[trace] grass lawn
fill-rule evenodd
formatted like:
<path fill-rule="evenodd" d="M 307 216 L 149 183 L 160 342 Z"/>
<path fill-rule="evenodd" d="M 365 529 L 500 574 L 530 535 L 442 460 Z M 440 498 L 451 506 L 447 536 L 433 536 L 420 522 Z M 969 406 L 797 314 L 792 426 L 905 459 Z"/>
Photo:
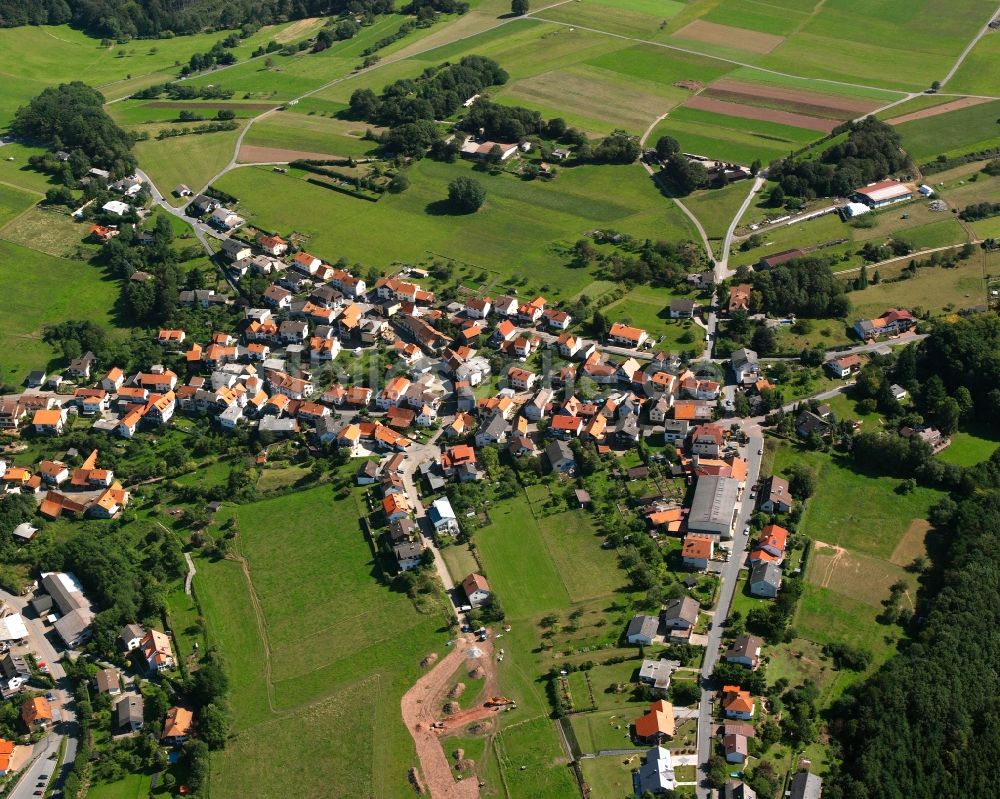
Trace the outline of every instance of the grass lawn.
<path fill-rule="evenodd" d="M 43 327 L 69 319 L 86 319 L 110 328 L 115 325 L 115 306 L 118 296 L 118 284 L 99 269 L 85 263 L 57 258 L 0 239 L 0 295 L 5 297 L 6 308 L 17 309 L 18 313 L 9 315 L 0 335 L 0 348 L 5 354 L 0 364 L 0 381 L 19 385 L 29 371 L 42 368 L 50 370 L 63 364 L 63 359 L 41 339 Z"/>
<path fill-rule="evenodd" d="M 553 728 L 555 722 L 543 716 L 505 727 L 496 737 L 496 745 L 500 764 L 510 796 L 536 799 L 561 799 L 576 795 L 576 785 L 566 757 L 562 751 Z"/>
<path fill-rule="evenodd" d="M 744 251 L 734 246 L 731 261 L 732 266 L 755 264 L 763 256 L 793 248 L 812 248 L 817 255 L 834 259 L 834 272 L 860 267 L 864 263 L 858 252 L 864 243 L 870 241 L 881 244 L 889 237 L 898 236 L 906 240 L 914 250 L 964 243 L 968 237 L 958 220 L 950 215 L 932 212 L 923 202 L 911 202 L 902 207 L 887 209 L 868 218 L 876 220 L 873 228 L 857 228 L 842 222 L 836 214 L 830 214 L 789 225 L 783 225 L 762 233 L 763 242 L 761 246 Z M 761 209 L 752 205 L 742 220 L 744 226 L 753 219 L 759 218 Z M 883 270 L 882 277 L 889 278 L 893 270 Z M 901 269 L 909 262 L 903 259 L 897 268 Z M 844 275 L 845 279 L 855 277 L 857 272 Z M 771 209 L 766 209 L 773 218 L 778 214 Z"/>
<path fill-rule="evenodd" d="M 870 318 L 881 313 L 888 307 L 901 307 L 927 310 L 934 314 L 951 311 L 986 302 L 986 287 L 983 279 L 982 256 L 978 250 L 972 258 L 960 262 L 956 268 L 931 267 L 918 269 L 915 277 L 898 282 L 870 284 L 866 289 L 849 294 L 853 306 L 852 318 Z"/>
<path fill-rule="evenodd" d="M 439 257 L 452 258 L 494 274 L 496 281 L 528 280 L 525 291 L 538 289 L 555 299 L 574 296 L 594 278 L 589 270 L 563 267 L 570 260 L 565 248 L 595 227 L 610 228 L 645 238 L 688 238 L 688 230 L 675 206 L 665 202 L 643 172 L 631 166 L 603 166 L 563 169 L 551 183 L 527 182 L 508 174 L 489 176 L 465 162 L 446 164 L 423 160 L 407 171 L 413 185 L 403 194 L 386 196 L 373 204 L 310 184 L 293 174 L 281 175 L 264 168 L 248 168 L 231 171 L 217 185 L 239 198 L 251 221 L 286 234 L 296 230 L 309 236 L 309 250 L 332 262 L 341 257 L 381 268 L 398 261 L 417 262 Z M 444 206 L 448 182 L 459 175 L 477 178 L 487 191 L 487 204 L 475 215 L 452 215 Z"/>
<path fill-rule="evenodd" d="M 186 203 L 186 198 L 177 198 L 172 195 L 172 188 L 182 182 L 197 192 L 227 164 L 233 156 L 240 129 L 197 135 L 181 136 L 159 140 L 154 138 L 136 144 L 135 153 L 140 165 L 161 192 L 173 205 L 178 206 Z"/>
<path fill-rule="evenodd" d="M 575 714 L 570 717 L 570 722 L 582 750 L 586 753 L 595 753 L 603 749 L 622 749 L 635 748 L 640 751 L 649 748 L 635 745 L 630 739 L 630 725 L 645 711 L 638 705 L 630 710 L 615 710 Z"/>
<path fill-rule="evenodd" d="M 898 628 L 881 625 L 874 620 L 878 612 L 869 605 L 828 589 L 806 583 L 793 624 L 800 637 L 819 644 L 842 642 L 872 651 L 879 663 L 884 662 L 892 652 L 899 637 Z"/>
<path fill-rule="evenodd" d="M 0 100 L 0 127 L 7 122 L 17 108 L 48 86 L 71 80 L 83 80 L 99 89 L 109 98 L 124 96 L 144 86 L 175 79 L 178 70 L 174 62 L 186 63 L 193 53 L 206 51 L 230 32 L 222 31 L 153 40 L 133 40 L 124 44 L 102 47 L 100 41 L 66 25 L 54 26 L 28 26 L 0 30 L 0 62 L 5 81 L 5 89 Z M 267 26 L 241 42 L 232 52 L 241 60 L 247 59 L 251 51 L 278 33 L 285 26 Z"/>
<path fill-rule="evenodd" d="M 88 799 L 144 799 L 149 795 L 151 780 L 151 775 L 143 773 L 126 775 L 123 779 L 110 783 L 98 783 L 90 786 L 87 792 Z"/>
<path fill-rule="evenodd" d="M 654 143 L 661 135 L 670 135 L 678 140 L 684 152 L 749 165 L 757 158 L 766 164 L 821 138 L 818 132 L 765 121 L 752 120 L 688 108 L 678 108 L 658 124 L 648 140 Z"/>
<path fill-rule="evenodd" d="M 641 765 L 641 758 L 637 756 L 616 756 L 587 759 L 580 762 L 586 784 L 590 788 L 593 799 L 618 799 L 633 795 L 632 791 L 633 781 L 632 772 Z"/>
<path fill-rule="evenodd" d="M 492 524 L 476 532 L 474 539 L 489 580 L 500 597 L 508 616 L 517 619 L 533 616 L 549 610 L 564 610 L 570 606 L 571 600 L 568 589 L 561 578 L 535 518 L 526 503 L 514 500 L 495 504 L 489 511 Z M 531 558 L 525 558 L 525 553 L 531 553 Z"/>
<path fill-rule="evenodd" d="M 406 595 L 395 593 L 379 582 L 379 572 L 358 521 L 362 509 L 354 497 L 336 501 L 328 485 L 242 506 L 238 509 L 239 545 L 247 559 L 254 593 L 253 602 L 239 565 L 230 561 L 199 562 L 195 585 L 207 618 L 209 641 L 221 650 L 230 677 L 236 741 L 213 759 L 213 786 L 220 797 L 237 797 L 253 792 L 271 796 L 291 789 L 303 795 L 399 795 L 406 791 L 406 770 L 413 762 L 412 742 L 399 717 L 399 698 L 420 673 L 419 660 L 444 642 L 439 630 L 444 614 L 420 615 Z M 356 742 L 372 740 L 377 731 L 383 746 L 370 746 L 371 757 L 357 757 Z M 272 751 L 284 753 L 266 762 L 257 757 L 261 738 L 272 741 Z M 257 602 L 267 638 L 263 643 L 253 603 Z M 316 760 L 326 765 L 301 770 L 301 763 Z"/>
<path fill-rule="evenodd" d="M 970 425 L 951 436 L 952 443 L 936 457 L 940 460 L 962 466 L 970 466 L 981 462 L 989 458 L 1000 444 L 1000 435 L 995 431 L 984 425 Z"/>
<path fill-rule="evenodd" d="M 24 212 L 41 199 L 38 195 L 12 185 L 0 183 L 0 229 Z"/>
<path fill-rule="evenodd" d="M 454 544 L 442 548 L 440 552 L 454 581 L 459 582 L 471 573 L 478 571 L 479 567 L 472 553 L 465 544 Z"/>
<path fill-rule="evenodd" d="M 994 79 L 990 77 L 991 72 L 1000 59 L 1000 37 L 993 35 L 986 35 L 981 38 L 973 49 L 967 56 L 959 69 L 947 85 L 946 90 L 950 92 L 966 92 L 972 94 L 988 95 L 994 93 L 996 83 Z"/>
<path fill-rule="evenodd" d="M 21 189 L 38 195 L 36 201 L 42 199 L 42 195 L 50 188 L 59 184 L 51 177 L 35 170 L 27 165 L 29 157 L 45 153 L 44 148 L 26 146 L 18 143 L 8 143 L 0 149 L 0 184 Z M 0 34 L 5 33 L 5 29 L 0 29 Z"/>
<path fill-rule="evenodd" d="M 752 185 L 750 181 L 739 181 L 720 189 L 704 190 L 695 192 L 684 199 L 684 203 L 701 222 L 710 240 L 716 243 L 712 246 L 720 253 L 721 243 L 732 221 L 748 194 Z"/>

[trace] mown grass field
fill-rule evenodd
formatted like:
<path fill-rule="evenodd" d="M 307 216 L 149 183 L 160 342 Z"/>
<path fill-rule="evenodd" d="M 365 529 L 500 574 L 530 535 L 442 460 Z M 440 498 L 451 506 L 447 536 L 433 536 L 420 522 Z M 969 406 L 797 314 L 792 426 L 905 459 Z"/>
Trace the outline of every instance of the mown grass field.
<path fill-rule="evenodd" d="M 122 45 L 102 47 L 99 41 L 65 25 L 61 26 L 30 26 L 0 30 L 0 71 L 3 75 L 5 88 L 0 99 L 0 127 L 7 122 L 19 106 L 48 86 L 73 80 L 83 80 L 99 89 L 109 99 L 125 96 L 145 86 L 173 79 L 179 71 L 174 62 L 186 63 L 192 54 L 206 51 L 232 31 L 226 31 L 154 40 L 135 40 Z M 285 25 L 264 27 L 232 50 L 241 61 L 248 58 L 252 50 L 280 33 Z"/>
<path fill-rule="evenodd" d="M 268 116 L 252 125 L 244 140 L 245 145 L 280 148 L 328 154 L 334 157 L 362 156 L 372 153 L 377 147 L 376 143 L 362 138 L 369 127 L 378 132 L 377 127 L 358 122 L 354 122 L 295 112 L 285 111 Z"/>
<path fill-rule="evenodd" d="M 993 73 L 1000 57 L 1000 37 L 994 33 L 989 33 L 980 39 L 951 80 L 945 85 L 948 92 L 962 92 L 987 95 L 996 94 L 996 81 Z"/>
<path fill-rule="evenodd" d="M 354 498 L 335 500 L 329 487 L 319 487 L 239 507 L 240 550 L 246 554 L 254 592 L 267 633 L 267 645 L 263 643 L 248 584 L 238 564 L 228 561 L 200 563 L 195 586 L 207 617 L 209 642 L 219 647 L 229 671 L 236 741 L 213 759 L 213 793 L 232 798 L 251 792 L 273 795 L 292 789 L 306 795 L 400 795 L 406 788 L 406 770 L 414 759 L 411 741 L 399 717 L 399 698 L 420 673 L 419 660 L 444 643 L 438 630 L 445 616 L 418 614 L 409 598 L 384 587 L 358 522 L 359 508 Z M 270 760 L 258 758 L 261 737 L 275 743 L 284 756 Z M 381 746 L 365 746 L 369 756 L 358 757 L 357 742 L 374 740 L 376 729 Z M 301 763 L 316 761 L 316 768 L 302 770 Z"/>
<path fill-rule="evenodd" d="M 962 466 L 970 466 L 981 462 L 989 458 L 1000 444 L 1000 437 L 997 432 L 985 426 L 979 425 L 960 430 L 951 437 L 952 444 L 938 455 L 938 459 L 948 463 L 952 463 Z"/>
<path fill-rule="evenodd" d="M 733 247 L 730 262 L 732 266 L 757 263 L 761 257 L 792 248 L 809 249 L 816 255 L 835 259 L 834 271 L 856 268 L 865 263 L 857 251 L 867 242 L 884 243 L 887 238 L 897 236 L 908 242 L 914 250 L 964 243 L 968 237 L 963 227 L 953 215 L 931 211 L 926 203 L 917 201 L 879 212 L 868 218 L 876 220 L 873 228 L 861 228 L 842 222 L 837 214 L 830 214 L 789 225 L 781 225 L 758 234 L 763 240 L 761 246 L 743 251 L 737 242 Z M 743 225 L 761 217 L 761 208 L 751 206 L 741 221 Z M 767 209 L 772 218 L 782 212 Z M 898 266 L 899 270 L 909 262 L 904 259 Z M 881 273 L 884 278 L 892 274 L 888 270 Z M 919 252 L 914 252 L 914 257 L 920 258 Z"/>
<path fill-rule="evenodd" d="M 680 144 L 684 152 L 742 164 L 749 166 L 757 158 L 765 164 L 782 157 L 822 137 L 817 132 L 771 122 L 745 119 L 696 109 L 678 108 L 656 126 L 649 140 L 654 143 L 661 135 L 672 135 Z"/>
<path fill-rule="evenodd" d="M 18 143 L 10 143 L 0 147 L 0 184 L 10 187 L 16 188 L 38 195 L 37 199 L 40 200 L 47 190 L 57 184 L 48 176 L 33 169 L 28 166 L 28 158 L 33 155 L 44 153 L 44 149 L 26 146 Z"/>
<path fill-rule="evenodd" d="M 721 254 L 721 244 L 734 217 L 749 193 L 752 186 L 752 181 L 739 181 L 720 189 L 703 190 L 695 192 L 683 199 L 684 204 L 700 221 L 717 254 Z"/>
<path fill-rule="evenodd" d="M 0 333 L 0 349 L 5 354 L 0 361 L 0 381 L 19 386 L 30 370 L 49 369 L 63 364 L 61 356 L 52 350 L 41 338 L 44 326 L 71 319 L 86 319 L 112 329 L 116 322 L 115 307 L 118 297 L 118 282 L 108 277 L 99 269 L 82 262 L 57 258 L 0 239 L 0 296 L 4 297 L 6 307 L 11 310 Z"/>
<path fill-rule="evenodd" d="M 18 187 L 6 184 L 0 184 L 0 231 L 16 217 L 23 213 L 42 198 L 37 195 Z"/>
<path fill-rule="evenodd" d="M 982 265 L 982 256 L 978 251 L 973 257 L 952 269 L 933 267 L 919 269 L 915 277 L 900 282 L 872 285 L 851 294 L 854 318 L 870 318 L 893 306 L 924 309 L 934 313 L 948 312 L 986 302 Z"/>
<path fill-rule="evenodd" d="M 920 162 L 929 161 L 939 154 L 957 155 L 997 146 L 1000 142 L 1000 124 L 996 123 L 1000 115 L 1000 100 L 956 110 L 948 113 L 900 124 L 895 127 L 902 140 L 902 145 L 914 160 Z"/>
<path fill-rule="evenodd" d="M 110 783 L 98 783 L 91 786 L 87 792 L 88 799 L 144 799 L 149 795 L 151 780 L 150 775 L 142 773 L 128 775 L 123 779 Z"/>
<path fill-rule="evenodd" d="M 489 580 L 499 595 L 507 613 L 511 618 L 524 619 L 552 610 L 564 610 L 570 606 L 571 600 L 568 589 L 561 579 L 542 534 L 529 506 L 523 502 L 496 503 L 490 510 L 491 525 L 476 532 L 475 541 Z M 523 553 L 532 552 L 531 559 L 525 559 Z"/>
<path fill-rule="evenodd" d="M 247 168 L 231 171 L 216 186 L 238 197 L 250 220 L 286 235 L 294 230 L 309 235 L 309 250 L 333 263 L 340 257 L 381 268 L 400 261 L 415 262 L 433 258 L 452 258 L 494 274 L 496 280 L 527 279 L 531 289 L 545 290 L 548 298 L 572 297 L 594 278 L 590 270 L 563 267 L 570 259 L 565 249 L 594 228 L 613 229 L 640 237 L 682 239 L 691 236 L 678 209 L 665 202 L 644 173 L 633 166 L 563 168 L 553 182 L 527 182 L 509 174 L 490 176 L 463 162 L 446 164 L 423 160 L 408 171 L 412 186 L 402 195 L 387 195 L 374 204 L 307 183 L 294 174 L 279 175 L 266 168 Z M 487 191 L 486 205 L 473 215 L 453 215 L 445 204 L 448 181 L 462 175 L 478 179 Z"/>
<path fill-rule="evenodd" d="M 74 220 L 64 208 L 52 208 L 41 204 L 23 212 L 0 230 L 0 238 L 57 257 L 83 259 L 92 257 L 99 249 L 98 245 L 89 240 L 89 225 Z"/>
<path fill-rule="evenodd" d="M 561 799 L 575 795 L 576 785 L 566 757 L 562 753 L 554 727 L 555 722 L 543 716 L 506 727 L 495 739 L 500 764 L 511 796 L 537 797 L 541 799 Z"/>
<path fill-rule="evenodd" d="M 173 197 L 172 189 L 182 182 L 197 192 L 227 164 L 233 156 L 240 129 L 231 131 L 223 131 L 199 135 L 180 136 L 161 140 L 152 139 L 137 144 L 134 151 L 143 169 L 161 192 L 175 207 L 184 204 L 186 199 Z"/>

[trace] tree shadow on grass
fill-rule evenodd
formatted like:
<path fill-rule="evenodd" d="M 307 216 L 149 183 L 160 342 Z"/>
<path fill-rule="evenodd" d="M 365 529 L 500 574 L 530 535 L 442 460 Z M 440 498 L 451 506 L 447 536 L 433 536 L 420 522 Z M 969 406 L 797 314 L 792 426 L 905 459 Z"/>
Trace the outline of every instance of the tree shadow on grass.
<path fill-rule="evenodd" d="M 434 216 L 468 216 L 477 212 L 474 210 L 466 210 L 457 206 L 447 199 L 430 202 L 425 207 L 425 213 Z"/>

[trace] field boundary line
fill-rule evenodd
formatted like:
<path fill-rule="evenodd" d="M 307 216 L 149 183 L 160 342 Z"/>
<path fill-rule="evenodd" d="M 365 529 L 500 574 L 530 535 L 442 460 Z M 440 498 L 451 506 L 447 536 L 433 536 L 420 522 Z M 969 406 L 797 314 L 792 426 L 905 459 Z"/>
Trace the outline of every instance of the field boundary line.
<path fill-rule="evenodd" d="M 280 715 L 274 699 L 274 686 L 272 677 L 271 646 L 266 626 L 266 620 L 260 600 L 250 574 L 249 564 L 244 554 L 236 555 L 230 554 L 225 558 L 240 565 L 242 571 L 247 584 L 250 599 L 256 620 L 260 639 L 264 650 L 265 682 L 269 708 L 275 715 Z"/>
<path fill-rule="evenodd" d="M 859 89 L 878 91 L 899 95 L 908 95 L 909 91 L 824 78 L 802 76 L 753 64 L 676 45 L 611 32 L 578 24 L 559 21 L 534 15 L 536 20 L 556 25 L 573 28 L 641 44 L 670 50 L 732 64 L 741 67 L 776 76 Z M 539 9 L 539 12 L 547 9 Z"/>

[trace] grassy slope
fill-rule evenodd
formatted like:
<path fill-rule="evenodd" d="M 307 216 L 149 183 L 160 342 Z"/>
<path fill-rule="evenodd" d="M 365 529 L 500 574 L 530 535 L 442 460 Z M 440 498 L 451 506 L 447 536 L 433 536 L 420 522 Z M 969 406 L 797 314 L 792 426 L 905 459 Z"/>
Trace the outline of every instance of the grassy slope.
<path fill-rule="evenodd" d="M 961 154 L 1000 145 L 1000 126 L 996 121 L 1000 114 L 1000 100 L 965 108 L 948 113 L 900 124 L 896 128 L 902 140 L 902 145 L 913 158 L 919 162 L 927 161 L 939 154 Z"/>
<path fill-rule="evenodd" d="M 69 319 L 86 319 L 110 328 L 114 325 L 114 308 L 118 295 L 117 282 L 105 276 L 99 269 L 84 263 L 57 258 L 5 241 L 0 241 L 0 293 L 4 298 L 6 307 L 11 310 L 0 332 L 0 349 L 4 354 L 0 362 L 0 380 L 19 384 L 30 370 L 58 366 L 62 359 L 41 339 L 42 327 Z"/>
<path fill-rule="evenodd" d="M 0 30 L 0 73 L 5 87 L 0 96 L 0 126 L 4 125 L 18 107 L 47 86 L 66 81 L 83 80 L 100 89 L 109 99 L 126 95 L 143 86 L 166 81 L 176 76 L 175 61 L 186 62 L 194 52 L 205 52 L 229 32 L 218 32 L 150 41 L 138 40 L 108 48 L 101 47 L 100 42 L 66 26 L 27 26 L 22 28 Z M 248 57 L 251 51 L 281 30 L 283 26 L 269 26 L 243 42 L 233 51 L 241 61 Z"/>
<path fill-rule="evenodd" d="M 334 501 L 329 489 L 320 487 L 244 506 L 238 510 L 242 543 L 266 623 L 270 647 L 273 688 L 269 691 L 263 651 L 244 579 L 235 563 L 209 563 L 195 580 L 209 623 L 209 638 L 220 647 L 230 672 L 237 741 L 213 761 L 213 792 L 222 797 L 247 795 L 248 790 L 272 796 L 291 789 L 305 795 L 400 795 L 405 787 L 405 769 L 412 757 L 412 744 L 398 716 L 398 698 L 417 676 L 419 659 L 437 646 L 439 619 L 417 614 L 409 600 L 379 584 L 370 549 L 359 528 L 355 500 Z M 281 756 L 262 760 L 258 757 L 261 735 L 274 744 Z M 357 757 L 357 742 L 371 740 L 377 729 L 381 747 L 366 747 L 371 757 Z M 308 760 L 315 768 L 301 769 Z M 327 754 L 319 759 L 317 746 Z"/>
<path fill-rule="evenodd" d="M 417 261 L 433 255 L 454 258 L 494 272 L 504 279 L 512 275 L 533 278 L 549 286 L 553 297 L 577 294 L 592 278 L 587 270 L 554 268 L 567 260 L 557 247 L 571 244 L 594 227 L 612 228 L 641 237 L 680 239 L 690 235 L 677 209 L 664 202 L 643 172 L 634 166 L 566 168 L 551 183 L 526 182 L 510 175 L 490 176 L 475 171 L 468 163 L 442 164 L 424 160 L 408 171 L 413 185 L 402 195 L 387 195 L 377 203 L 368 203 L 264 169 L 248 168 L 228 173 L 217 186 L 241 198 L 253 221 L 285 233 L 295 230 L 312 235 L 309 249 L 333 262 L 340 257 L 382 267 L 396 261 Z M 443 206 L 449 180 L 464 174 L 480 181 L 487 190 L 487 204 L 474 215 L 452 215 Z"/>
<path fill-rule="evenodd" d="M 185 201 L 181 198 L 172 197 L 171 191 L 178 183 L 183 183 L 198 191 L 227 164 L 233 156 L 240 131 L 239 129 L 198 135 L 181 136 L 158 141 L 154 138 L 136 145 L 135 152 L 140 164 L 165 197 L 174 205 L 182 205 Z"/>

